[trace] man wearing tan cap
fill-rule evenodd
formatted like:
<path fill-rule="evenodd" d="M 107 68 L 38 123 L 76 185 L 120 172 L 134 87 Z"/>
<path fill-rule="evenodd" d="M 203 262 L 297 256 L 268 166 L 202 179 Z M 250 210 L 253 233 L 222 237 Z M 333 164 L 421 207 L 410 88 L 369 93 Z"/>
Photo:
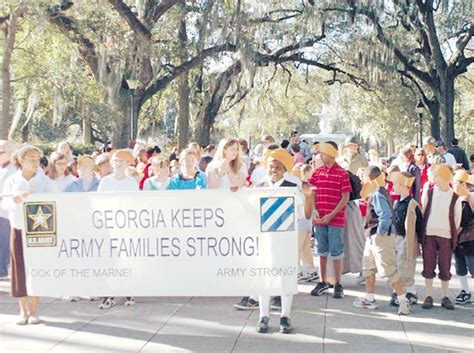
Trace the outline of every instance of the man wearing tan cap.
<path fill-rule="evenodd" d="M 435 144 L 436 146 L 436 139 L 431 136 L 427 136 L 423 141 L 423 147 L 426 153 L 426 157 L 429 164 L 433 165 L 446 163 L 445 159 L 437 150 Z"/>

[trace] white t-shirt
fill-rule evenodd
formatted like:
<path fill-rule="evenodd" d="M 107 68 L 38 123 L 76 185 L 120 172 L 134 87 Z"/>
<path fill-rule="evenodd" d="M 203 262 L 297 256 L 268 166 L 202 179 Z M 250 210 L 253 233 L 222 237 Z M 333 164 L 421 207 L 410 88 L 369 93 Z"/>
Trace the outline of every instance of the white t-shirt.
<path fill-rule="evenodd" d="M 77 178 L 72 175 L 68 175 L 66 176 L 62 176 L 55 178 L 52 182 L 54 190 L 54 192 L 63 192 L 66 187 L 73 182 L 77 180 Z"/>
<path fill-rule="evenodd" d="M 0 193 L 2 191 L 7 178 L 15 173 L 17 169 L 13 164 L 9 163 L 8 165 L 4 167 L 0 167 Z M 0 218 L 8 218 L 8 212 L 4 210 L 0 207 L 0 214 Z M 1 207 L 1 203 L 2 199 L 0 196 L 0 205 Z"/>
<path fill-rule="evenodd" d="M 445 158 L 446 165 L 447 164 L 453 166 L 455 166 L 457 163 L 455 158 L 451 153 L 447 152 L 444 154 L 441 155 Z"/>
<path fill-rule="evenodd" d="M 428 219 L 426 233 L 427 236 L 437 236 L 450 239 L 451 238 L 451 234 L 449 218 L 449 209 L 454 191 L 451 189 L 445 192 L 441 191 L 437 186 L 434 186 L 433 191 L 433 196 L 430 214 Z M 461 223 L 462 209 L 462 200 L 458 197 L 454 209 L 454 219 L 456 228 L 459 228 Z M 425 192 L 422 197 L 422 203 L 425 209 L 428 201 L 428 192 Z"/>
<path fill-rule="evenodd" d="M 138 191 L 139 187 L 138 183 L 135 178 L 127 176 L 122 179 L 118 179 L 112 174 L 101 179 L 98 188 L 97 192 L 116 191 Z"/>

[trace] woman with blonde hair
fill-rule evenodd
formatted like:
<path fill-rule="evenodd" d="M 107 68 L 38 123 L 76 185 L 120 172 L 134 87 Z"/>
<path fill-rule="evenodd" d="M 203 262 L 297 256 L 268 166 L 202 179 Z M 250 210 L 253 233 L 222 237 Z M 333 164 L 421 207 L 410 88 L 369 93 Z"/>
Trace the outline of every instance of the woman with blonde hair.
<path fill-rule="evenodd" d="M 49 162 L 49 172 L 48 176 L 53 180 L 53 184 L 56 192 L 62 192 L 70 184 L 76 180 L 76 179 L 73 175 L 69 174 L 68 167 L 68 162 L 67 157 L 63 153 L 57 152 L 53 152 L 50 157 Z"/>
<path fill-rule="evenodd" d="M 150 177 L 145 181 L 143 189 L 144 191 L 155 190 L 166 190 L 169 184 L 170 180 L 170 165 L 169 161 L 156 156 L 151 159 L 150 173 Z"/>
<path fill-rule="evenodd" d="M 206 172 L 208 176 L 208 188 L 237 188 L 241 187 L 245 184 L 247 173 L 245 165 L 241 159 L 239 139 L 234 138 L 228 138 L 220 141 L 214 158 L 207 168 Z"/>
<path fill-rule="evenodd" d="M 67 162 L 68 164 L 74 161 L 74 157 L 73 152 L 71 146 L 68 142 L 64 141 L 63 141 L 58 144 L 56 152 L 58 152 L 63 154 L 66 156 Z"/>
<path fill-rule="evenodd" d="M 29 297 L 27 291 L 25 266 L 23 252 L 23 243 L 22 239 L 25 226 L 24 219 L 24 211 L 23 204 L 30 193 L 39 193 L 52 192 L 53 188 L 52 181 L 40 171 L 40 160 L 42 152 L 39 148 L 31 145 L 23 145 L 16 153 L 16 159 L 19 169 L 6 180 L 3 190 L 3 194 L 9 196 L 4 196 L 2 200 L 2 208 L 8 211 L 8 215 L 11 227 L 11 296 L 19 299 L 20 311 L 20 315 L 17 325 L 33 324 L 37 324 L 41 322 L 38 315 L 38 297 Z M 32 299 L 29 307 L 28 299 Z"/>

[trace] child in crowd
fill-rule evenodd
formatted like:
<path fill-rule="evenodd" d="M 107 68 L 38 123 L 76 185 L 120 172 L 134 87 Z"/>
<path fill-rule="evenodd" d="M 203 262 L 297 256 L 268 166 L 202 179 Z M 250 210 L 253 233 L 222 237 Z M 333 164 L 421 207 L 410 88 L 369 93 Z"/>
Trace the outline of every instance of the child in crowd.
<path fill-rule="evenodd" d="M 459 241 L 454 253 L 456 268 L 456 273 L 459 279 L 462 289 L 460 293 L 455 299 L 455 303 L 462 305 L 471 303 L 471 293 L 468 278 L 468 271 L 473 279 L 474 277 L 474 217 L 473 213 L 474 205 L 474 194 L 468 190 L 468 185 L 474 185 L 474 176 L 469 174 L 464 170 L 457 170 L 454 176 L 454 191 L 462 201 L 462 215 L 461 226 L 462 230 L 459 236 Z"/>
<path fill-rule="evenodd" d="M 77 178 L 70 174 L 68 170 L 68 163 L 66 155 L 59 152 L 53 152 L 50 157 L 49 162 L 49 172 L 48 176 L 52 179 L 55 192 L 63 192 L 66 187 L 71 183 L 75 181 Z"/>
<path fill-rule="evenodd" d="M 29 297 L 27 292 L 25 266 L 23 254 L 23 241 L 22 239 L 25 225 L 24 220 L 24 202 L 28 195 L 32 193 L 39 193 L 54 192 L 55 189 L 51 179 L 44 175 L 40 168 L 41 150 L 34 146 L 30 145 L 23 145 L 16 153 L 16 159 L 18 170 L 6 180 L 3 190 L 3 195 L 14 195 L 2 198 L 2 208 L 8 211 L 8 215 L 11 227 L 11 293 L 13 297 L 19 298 L 20 310 L 20 316 L 17 322 L 18 325 L 33 324 L 37 324 L 41 322 L 39 315 L 39 301 L 37 296 Z M 31 298 L 31 305 L 30 307 L 28 301 Z"/>
<path fill-rule="evenodd" d="M 170 176 L 169 161 L 156 156 L 151 159 L 151 172 L 149 173 L 151 177 L 147 179 L 144 183 L 143 190 L 145 191 L 156 190 L 166 190 L 170 182 Z"/>
<path fill-rule="evenodd" d="M 113 173 L 101 179 L 97 192 L 114 192 L 137 191 L 139 190 L 138 181 L 134 178 L 126 175 L 126 168 L 133 164 L 133 156 L 128 150 L 118 150 L 113 153 L 111 161 Z M 114 306 L 116 302 L 114 297 L 104 297 L 101 304 L 99 305 L 99 309 L 108 309 Z M 135 299 L 132 297 L 126 297 L 124 303 L 125 306 L 130 306 L 135 305 Z"/>
<path fill-rule="evenodd" d="M 111 174 L 112 172 L 112 168 L 111 166 L 109 157 L 107 153 L 102 153 L 95 158 L 96 170 L 97 177 L 101 180 L 103 178 Z"/>
<path fill-rule="evenodd" d="M 395 236 L 391 232 L 393 209 L 393 204 L 390 196 L 384 187 L 385 183 L 385 177 L 378 166 L 368 166 L 365 170 L 365 178 L 363 187 L 361 191 L 361 196 L 364 200 L 369 195 L 367 215 L 365 228 L 367 237 L 363 255 L 362 266 L 363 277 L 365 278 L 366 294 L 364 298 L 358 298 L 354 301 L 353 306 L 359 308 L 364 308 L 373 310 L 377 308 L 377 303 L 374 296 L 375 286 L 375 275 L 377 272 L 385 279 L 389 281 L 396 293 L 399 304 L 398 315 L 408 315 L 410 312 L 410 306 L 409 302 L 404 294 L 399 274 L 397 270 L 395 254 Z"/>
<path fill-rule="evenodd" d="M 450 186 L 453 176 L 451 169 L 445 164 L 438 164 L 431 168 L 433 179 L 434 187 L 428 190 L 422 197 L 423 211 L 423 225 L 422 229 L 423 239 L 423 270 L 422 275 L 425 279 L 425 283 L 427 295 L 422 306 L 423 309 L 431 309 L 433 306 L 433 279 L 436 275 L 435 270 L 437 264 L 439 271 L 439 277 L 441 281 L 442 293 L 441 306 L 448 310 L 454 310 L 454 306 L 448 296 L 449 290 L 449 281 L 451 277 L 450 271 L 452 254 L 457 243 L 459 230 L 461 224 L 462 208 L 462 204 L 461 200 L 454 192 Z"/>
<path fill-rule="evenodd" d="M 397 269 L 400 276 L 401 283 L 406 293 L 406 297 L 411 304 L 416 304 L 418 299 L 416 291 L 414 278 L 416 267 L 416 258 L 420 255 L 419 242 L 421 233 L 422 217 L 420 206 L 412 196 L 410 196 L 410 191 L 415 180 L 414 176 L 407 172 L 394 172 L 389 175 L 389 179 L 393 184 L 393 191 L 400 196 L 394 207 L 392 232 L 395 236 L 395 247 L 397 259 Z M 390 304 L 394 306 L 399 306 L 397 294 L 393 291 Z"/>
<path fill-rule="evenodd" d="M 207 189 L 207 179 L 205 174 L 201 172 L 196 169 L 196 157 L 195 152 L 191 149 L 187 148 L 182 151 L 179 158 L 179 172 L 171 177 L 168 187 L 169 190 L 196 189 Z"/>

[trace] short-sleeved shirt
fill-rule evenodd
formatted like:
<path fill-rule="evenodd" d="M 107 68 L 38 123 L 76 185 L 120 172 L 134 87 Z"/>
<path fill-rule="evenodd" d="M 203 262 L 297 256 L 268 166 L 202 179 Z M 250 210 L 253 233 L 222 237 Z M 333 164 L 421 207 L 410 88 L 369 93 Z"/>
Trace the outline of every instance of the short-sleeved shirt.
<path fill-rule="evenodd" d="M 313 174 L 309 180 L 309 184 L 314 186 L 316 188 L 315 203 L 315 207 L 319 214 L 320 218 L 332 212 L 336 207 L 342 197 L 342 193 L 349 193 L 351 190 L 351 185 L 347 171 L 335 163 L 330 169 L 325 166 L 322 166 L 315 170 Z M 329 223 L 328 225 L 338 227 L 345 227 L 345 209 L 343 208 Z M 319 223 L 315 221 L 315 225 L 325 225 Z"/>

